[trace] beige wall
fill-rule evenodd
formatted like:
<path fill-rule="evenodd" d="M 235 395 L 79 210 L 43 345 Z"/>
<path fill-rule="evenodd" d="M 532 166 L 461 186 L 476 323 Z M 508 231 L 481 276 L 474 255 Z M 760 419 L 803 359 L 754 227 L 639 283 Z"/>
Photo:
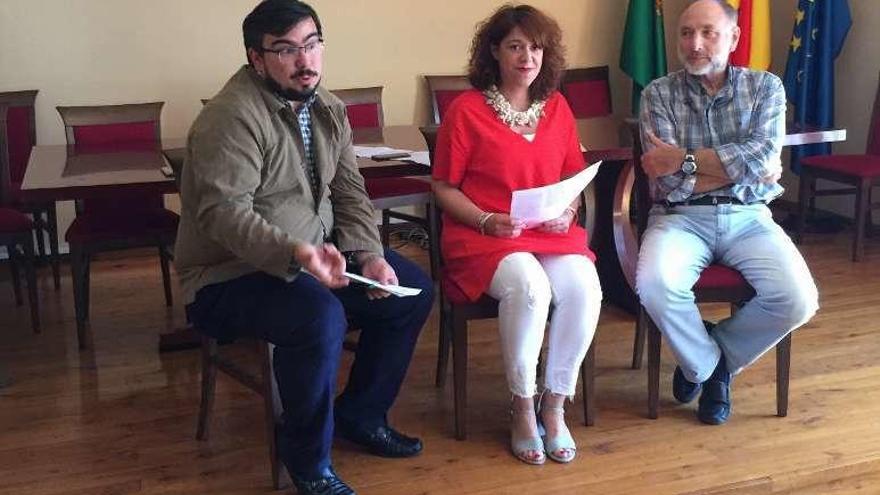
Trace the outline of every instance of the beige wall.
<path fill-rule="evenodd" d="M 257 3 L 253 0 L 3 0 L 0 4 L 0 89 L 40 88 L 37 104 L 38 140 L 46 145 L 65 141 L 55 105 L 96 104 L 159 100 L 167 102 L 163 114 L 163 135 L 170 137 L 183 136 L 201 106 L 198 99 L 211 96 L 244 60 L 240 28 L 243 17 Z M 428 73 L 462 73 L 474 25 L 504 1 L 446 0 L 440 3 L 421 0 L 316 0 L 312 2 L 322 19 L 326 37 L 325 84 L 329 88 L 385 85 L 385 117 L 389 124 L 424 123 L 427 103 L 421 75 Z M 625 1 L 540 0 L 533 3 L 558 19 L 563 28 L 572 66 L 616 64 L 619 51 L 619 30 L 625 10 Z"/>

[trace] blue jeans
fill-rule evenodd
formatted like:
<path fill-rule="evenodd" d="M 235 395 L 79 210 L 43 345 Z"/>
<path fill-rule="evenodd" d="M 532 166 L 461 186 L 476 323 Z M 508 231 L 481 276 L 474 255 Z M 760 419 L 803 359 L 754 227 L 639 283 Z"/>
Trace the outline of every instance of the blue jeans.
<path fill-rule="evenodd" d="M 303 479 L 316 479 L 331 463 L 330 455 L 335 417 L 370 427 L 385 424 L 387 412 L 395 400 L 407 369 L 419 334 L 433 305 L 432 282 L 416 265 L 390 250 L 386 250 L 385 258 L 394 269 L 401 285 L 423 289 L 421 295 L 404 298 L 391 297 L 369 301 L 362 287 L 350 286 L 336 290 L 327 289 L 311 276 L 303 274 L 290 282 L 259 272 L 199 289 L 194 302 L 187 307 L 188 316 L 199 329 L 218 339 L 229 340 L 244 336 L 260 338 L 274 344 L 273 366 L 284 411 L 278 446 L 279 455 L 291 473 Z M 334 402 L 338 366 L 342 344 L 348 324 L 347 317 L 361 330 L 356 354 L 345 390 Z"/>
<path fill-rule="evenodd" d="M 817 289 L 804 259 L 786 234 L 773 220 L 769 209 L 763 203 L 748 205 L 706 205 L 669 207 L 658 205 L 652 208 L 647 229 L 643 237 L 637 269 L 636 284 L 641 303 L 663 334 L 688 380 L 695 383 L 705 381 L 712 373 L 723 354 L 729 372 L 736 374 L 753 362 L 793 330 L 807 322 L 818 309 Z M 732 316 L 719 322 L 711 336 L 705 331 L 692 288 L 704 268 L 711 263 L 719 263 L 738 270 L 756 291 L 756 296 Z"/>

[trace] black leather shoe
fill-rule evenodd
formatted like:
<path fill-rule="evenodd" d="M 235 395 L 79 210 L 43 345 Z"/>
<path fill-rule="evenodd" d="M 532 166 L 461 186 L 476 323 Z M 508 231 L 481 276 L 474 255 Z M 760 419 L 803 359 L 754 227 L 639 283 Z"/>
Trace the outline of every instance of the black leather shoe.
<path fill-rule="evenodd" d="M 727 371 L 723 356 L 722 357 L 712 376 L 703 384 L 703 390 L 699 400 L 697 415 L 699 420 L 704 423 L 712 425 L 719 425 L 727 422 L 731 413 L 730 384 L 730 375 Z"/>
<path fill-rule="evenodd" d="M 303 480 L 291 475 L 293 483 L 296 488 L 299 495 L 355 495 L 354 489 L 352 489 L 336 475 L 332 468 L 328 468 L 324 473 L 324 477 L 314 480 Z"/>
<path fill-rule="evenodd" d="M 423 448 L 422 442 L 417 438 L 409 437 L 400 433 L 386 425 L 370 428 L 365 427 L 343 420 L 336 420 L 336 434 L 342 438 L 365 447 L 372 453 L 382 457 L 399 458 L 415 456 L 421 452 Z"/>
<path fill-rule="evenodd" d="M 678 402 L 683 403 L 688 403 L 694 400 L 700 392 L 702 388 L 702 383 L 694 383 L 687 380 L 684 376 L 680 367 L 676 366 L 673 376 L 673 395 Z"/>

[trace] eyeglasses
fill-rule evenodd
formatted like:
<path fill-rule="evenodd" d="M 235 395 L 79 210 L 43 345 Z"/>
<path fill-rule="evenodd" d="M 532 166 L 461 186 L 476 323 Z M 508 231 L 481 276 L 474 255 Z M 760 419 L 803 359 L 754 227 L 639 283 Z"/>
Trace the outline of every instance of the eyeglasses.
<path fill-rule="evenodd" d="M 291 63 L 296 60 L 297 57 L 300 52 L 305 55 L 310 55 L 317 52 L 323 46 L 324 38 L 319 38 L 302 46 L 290 45 L 277 49 L 261 48 L 261 52 L 267 52 L 276 54 L 282 63 Z"/>

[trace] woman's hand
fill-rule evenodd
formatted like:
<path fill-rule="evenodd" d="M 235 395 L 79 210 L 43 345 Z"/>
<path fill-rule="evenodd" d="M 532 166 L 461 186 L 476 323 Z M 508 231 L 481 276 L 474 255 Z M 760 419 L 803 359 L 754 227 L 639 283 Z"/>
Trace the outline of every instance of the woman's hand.
<path fill-rule="evenodd" d="M 574 208 L 567 208 L 562 215 L 554 219 L 546 221 L 539 225 L 536 230 L 547 233 L 563 234 L 568 232 L 569 228 L 575 217 Z"/>
<path fill-rule="evenodd" d="M 513 220 L 509 215 L 500 213 L 494 213 L 486 221 L 484 230 L 487 235 L 504 238 L 516 238 L 521 234 L 524 225 L 520 222 Z"/>

